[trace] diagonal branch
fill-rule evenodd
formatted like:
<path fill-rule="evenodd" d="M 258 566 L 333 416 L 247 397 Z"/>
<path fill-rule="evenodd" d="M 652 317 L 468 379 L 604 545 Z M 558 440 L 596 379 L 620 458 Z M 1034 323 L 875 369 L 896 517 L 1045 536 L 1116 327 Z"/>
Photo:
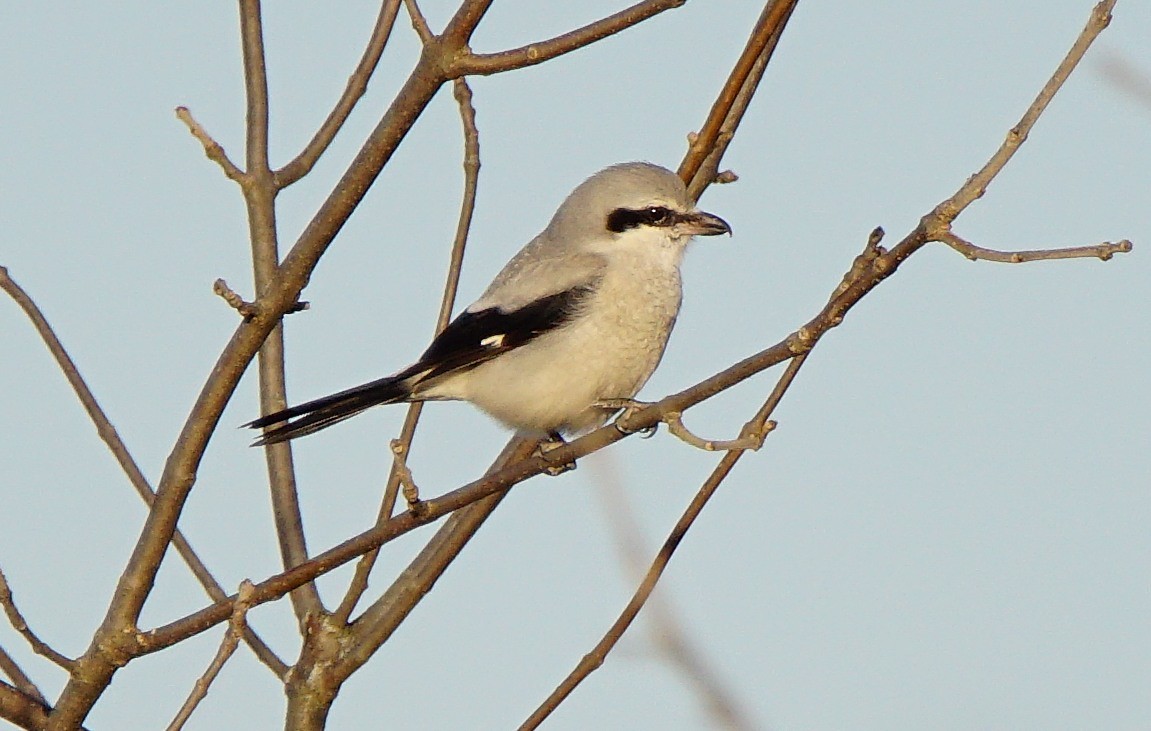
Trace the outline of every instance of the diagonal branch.
<path fill-rule="evenodd" d="M 946 244 L 972 261 L 983 260 L 1001 263 L 1023 263 L 1035 261 L 1075 258 L 1097 258 L 1106 262 L 1116 253 L 1129 253 L 1133 248 L 1133 244 L 1128 239 L 1115 242 L 1104 242 L 1097 245 L 1054 249 L 1017 251 L 1013 252 L 998 251 L 981 247 L 971 243 L 950 231 L 940 234 L 939 241 Z"/>
<path fill-rule="evenodd" d="M 449 71 L 453 76 L 488 75 L 538 64 L 579 49 L 638 24 L 662 12 L 682 6 L 687 0 L 646 0 L 597 21 L 554 38 L 501 52 L 486 54 L 467 53 L 455 59 Z"/>
<path fill-rule="evenodd" d="M 0 646 L 0 671 L 11 680 L 17 690 L 21 692 L 43 704 L 47 704 L 47 700 L 36 685 L 23 671 L 15 660 Z"/>
<path fill-rule="evenodd" d="M 349 78 L 343 93 L 313 137 L 298 155 L 274 174 L 277 188 L 282 189 L 289 186 L 308 174 L 332 142 L 365 92 L 390 37 L 399 8 L 401 0 L 384 0 L 379 14 L 362 57 Z"/>
<path fill-rule="evenodd" d="M 521 731 L 537 728 L 590 673 L 599 668 L 608 654 L 622 637 L 650 596 L 676 549 L 707 503 L 747 449 L 735 449 L 727 452 L 701 487 L 665 541 L 640 585 L 623 611 L 605 635 L 568 676 L 520 727 Z M 745 434 L 770 432 L 774 425 L 768 419 L 789 388 L 808 355 L 802 354 L 793 359 L 768 398 L 755 415 L 744 427 Z"/>
<path fill-rule="evenodd" d="M 746 45 L 712 107 L 703 127 L 693 138 L 688 151 L 677 172 L 687 185 L 694 200 L 698 199 L 706 188 L 714 179 L 721 159 L 732 139 L 746 109 L 757 88 L 767 64 L 774 52 L 798 0 L 769 0 L 759 18 Z"/>
<path fill-rule="evenodd" d="M 32 298 L 11 278 L 7 269 L 0 265 L 0 286 L 25 313 L 53 357 L 93 423 L 99 436 L 109 449 L 139 496 L 147 505 L 151 505 L 155 495 L 151 486 L 78 370 L 76 366 L 43 313 Z M 181 532 L 177 530 L 173 535 L 172 544 L 213 602 L 224 600 L 227 594 Z M 280 678 L 287 670 L 287 666 L 253 630 L 247 627 L 243 638 L 257 657 Z"/>
<path fill-rule="evenodd" d="M 24 638 L 35 653 L 44 657 L 66 671 L 72 671 L 75 661 L 63 655 L 39 638 L 29 626 L 15 604 L 9 584 L 2 570 L 0 570 L 0 605 L 13 628 Z"/>
<path fill-rule="evenodd" d="M 36 731 L 47 728 L 50 708 L 43 700 L 1 681 L 0 682 L 0 717 L 21 728 Z"/>

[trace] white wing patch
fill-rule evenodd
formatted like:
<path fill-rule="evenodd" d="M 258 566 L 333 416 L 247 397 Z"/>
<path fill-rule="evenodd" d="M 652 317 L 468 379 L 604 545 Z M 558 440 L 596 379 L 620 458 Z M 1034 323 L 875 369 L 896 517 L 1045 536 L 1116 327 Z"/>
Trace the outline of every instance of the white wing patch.
<path fill-rule="evenodd" d="M 487 337 L 480 341 L 480 345 L 486 348 L 492 348 L 492 349 L 501 347 L 506 337 L 506 334 L 498 334 Z"/>

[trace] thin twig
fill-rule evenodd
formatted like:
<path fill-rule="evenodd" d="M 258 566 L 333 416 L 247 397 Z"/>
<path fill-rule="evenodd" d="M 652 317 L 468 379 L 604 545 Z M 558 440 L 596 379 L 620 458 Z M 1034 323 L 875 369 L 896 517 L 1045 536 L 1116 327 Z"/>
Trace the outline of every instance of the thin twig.
<path fill-rule="evenodd" d="M 94 425 L 99 436 L 109 449 L 141 499 L 150 506 L 155 498 L 154 490 L 122 440 L 43 313 L 30 295 L 11 278 L 7 269 L 0 265 L 0 286 L 26 314 L 67 380 Z M 172 544 L 210 598 L 217 602 L 225 599 L 227 594 L 200 558 L 181 531 L 177 530 L 173 533 Z M 279 677 L 283 677 L 288 667 L 255 632 L 249 629 L 245 633 L 245 640 L 256 656 Z"/>
<path fill-rule="evenodd" d="M 660 659 L 664 659 L 683 675 L 698 697 L 717 727 L 737 731 L 752 731 L 755 727 L 734 689 L 728 687 L 710 666 L 705 652 L 694 645 L 688 630 L 676 615 L 672 600 L 665 591 L 653 593 L 645 607 L 646 634 L 650 636 Z M 639 582 L 647 569 L 649 551 L 645 546 L 633 506 L 616 470 L 611 469 L 612 460 L 596 460 L 592 465 L 599 476 L 594 480 L 605 520 L 624 565 L 624 579 Z"/>
<path fill-rule="evenodd" d="M 701 487 L 665 541 L 640 585 L 627 605 L 605 635 L 553 692 L 520 727 L 521 731 L 537 728 L 574 689 L 585 678 L 600 666 L 631 624 L 651 594 L 679 544 L 716 490 L 746 450 L 733 450 L 727 452 Z M 807 355 L 799 355 L 793 359 L 760 409 L 745 427 L 745 433 L 772 431 L 768 419 L 790 386 L 806 359 Z"/>
<path fill-rule="evenodd" d="M 463 53 L 452 62 L 449 73 L 454 77 L 470 75 L 488 75 L 538 64 L 581 48 L 640 23 L 662 12 L 682 6 L 687 0 L 646 0 L 592 23 L 556 37 L 517 48 L 490 54 Z"/>
<path fill-rule="evenodd" d="M 935 219 L 928 228 L 928 235 L 936 241 L 959 213 L 984 194 L 989 184 L 1025 141 L 1034 125 L 1097 37 L 1109 25 L 1115 0 L 1103 0 L 1094 7 L 1088 22 L 1051 77 L 1028 108 L 1020 120 L 1007 134 L 1005 140 L 984 166 L 967 180 L 956 193 L 937 206 L 930 215 Z"/>
<path fill-rule="evenodd" d="M 1004 263 L 1023 263 L 1035 261 L 1077 258 L 1097 258 L 1107 262 L 1115 253 L 1129 253 L 1133 248 L 1132 242 L 1125 240 L 1114 242 L 1104 242 L 1098 245 L 1052 249 L 1008 252 L 989 249 L 975 245 L 950 231 L 941 235 L 940 240 L 972 261 L 983 260 Z"/>
<path fill-rule="evenodd" d="M 213 284 L 213 292 L 220 297 L 231 307 L 236 310 L 239 314 L 245 318 L 250 318 L 255 315 L 256 309 L 253 303 L 244 300 L 239 294 L 232 290 L 224 279 L 218 277 Z"/>
<path fill-rule="evenodd" d="M 380 12 L 361 58 L 348 80 L 344 92 L 313 137 L 298 155 L 274 174 L 276 186 L 280 189 L 290 186 L 309 173 L 340 131 L 358 102 L 364 95 L 390 37 L 399 8 L 400 0 L 385 0 L 381 6 Z"/>
<path fill-rule="evenodd" d="M 664 415 L 663 420 L 668 426 L 670 433 L 690 445 L 705 451 L 758 450 L 763 444 L 770 430 L 749 430 L 746 424 L 738 438 L 729 440 L 706 440 L 697 436 L 688 429 L 682 420 L 682 413 L 673 411 Z"/>
<path fill-rule="evenodd" d="M 771 0 L 761 13 L 738 60 L 716 99 L 701 130 L 692 137 L 689 149 L 677 172 L 687 185 L 692 198 L 698 199 L 706 187 L 715 180 L 719 164 L 758 86 L 767 65 L 789 20 L 798 0 Z"/>
<path fill-rule="evenodd" d="M 230 160 L 222 146 L 213 138 L 206 131 L 199 122 L 195 120 L 188 108 L 184 106 L 178 106 L 175 111 L 177 118 L 186 125 L 190 132 L 201 144 L 208 159 L 216 163 L 228 178 L 234 181 L 242 183 L 246 177 L 245 173 L 241 170 Z"/>
<path fill-rule="evenodd" d="M 4 573 L 0 569 L 0 605 L 12 626 L 28 643 L 32 650 L 70 673 L 76 662 L 60 653 L 39 638 L 29 626 L 15 604 L 11 589 Z"/>
<path fill-rule="evenodd" d="M 229 658 L 234 654 L 246 626 L 246 615 L 250 608 L 253 586 L 249 580 L 244 580 L 240 585 L 233 611 L 228 626 L 215 656 L 201 677 L 197 679 L 190 694 L 167 729 L 169 731 L 180 731 L 201 701 L 205 698 L 211 685 Z"/>
<path fill-rule="evenodd" d="M 453 91 L 460 113 L 464 142 L 463 159 L 464 179 L 463 194 L 435 329 L 437 335 L 448 325 L 455 304 L 468 237 L 475 208 L 481 162 L 479 134 L 471 89 L 463 78 L 453 82 Z M 378 557 L 378 551 L 370 551 L 358 563 L 350 586 L 334 617 L 338 621 L 347 622 L 367 587 L 368 579 Z M 401 482 L 401 473 L 394 467 L 387 482 L 377 520 L 377 526 L 392 516 Z M 410 405 L 399 438 L 405 454 L 409 453 L 423 405 L 421 401 Z M 417 18 L 420 11 L 413 4 Z"/>
<path fill-rule="evenodd" d="M 422 42 L 426 45 L 431 43 L 434 39 L 434 34 L 431 30 L 425 17 L 419 8 L 416 0 L 404 0 L 405 7 L 408 13 L 413 28 Z"/>
<path fill-rule="evenodd" d="M 47 700 L 38 687 L 23 671 L 15 660 L 0 646 L 0 671 L 9 678 L 18 690 L 42 703 L 47 704 Z"/>

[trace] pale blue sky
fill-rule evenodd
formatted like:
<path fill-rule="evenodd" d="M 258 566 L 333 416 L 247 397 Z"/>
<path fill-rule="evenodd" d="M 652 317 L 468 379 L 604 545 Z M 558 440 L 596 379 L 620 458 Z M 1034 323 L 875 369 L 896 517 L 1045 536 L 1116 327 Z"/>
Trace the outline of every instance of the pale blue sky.
<path fill-rule="evenodd" d="M 955 226 L 972 242 L 1005 250 L 1134 239 L 1135 253 L 1108 262 L 972 263 L 939 245 L 920 252 L 820 344 L 777 414 L 781 426 L 761 452 L 746 456 L 683 543 L 664 580 L 673 605 L 750 716 L 765 730 L 1151 728 L 1151 472 L 1148 202 L 1151 191 L 1151 107 L 1107 80 L 1103 60 L 1121 58 L 1151 74 L 1151 7 L 1121 0 L 1114 21 L 1005 172 Z M 182 104 L 239 160 L 243 107 L 235 3 L 136 3 L 11 5 L 1 26 L 0 261 L 39 302 L 145 471 L 153 479 L 236 317 L 210 290 L 219 276 L 247 295 L 251 290 L 242 200 L 172 114 Z M 709 191 L 702 204 L 733 224 L 733 238 L 701 240 L 687 258 L 685 308 L 663 364 L 642 395 L 654 398 L 682 388 L 779 339 L 816 313 L 876 224 L 896 240 L 990 155 L 1070 46 L 1092 7 L 1088 1 L 801 3 L 726 161 L 742 181 Z M 593 482 L 616 474 L 650 543 L 661 541 L 717 459 L 661 434 L 626 441 L 566 476 L 519 486 L 395 637 L 340 695 L 329 728 L 502 729 L 516 726 L 602 634 L 630 596 Z M 506 258 L 540 229 L 569 188 L 605 164 L 639 158 L 675 167 L 759 12 L 754 3 L 693 2 L 628 33 L 541 67 L 473 81 L 484 159 L 478 207 L 460 298 L 471 300 Z M 6 299 L 1 307 L 0 563 L 39 633 L 69 655 L 82 652 L 142 524 L 143 511 L 22 314 Z M 395 370 L 424 348 L 435 317 L 461 186 L 459 121 L 450 94 L 441 92 L 326 256 L 305 294 L 313 309 L 289 319 L 290 395 L 300 401 Z M 273 160 L 282 164 L 306 141 L 340 91 L 376 14 L 372 2 L 270 2 L 264 17 L 271 75 Z M 256 415 L 255 379 L 247 378 L 224 416 L 181 524 L 225 586 L 275 573 L 278 564 L 260 455 L 233 426 Z M 296 444 L 309 545 L 320 551 L 369 525 L 403 409 L 391 407 Z M 641 624 L 545 728 L 706 728 L 702 707 L 679 676 L 648 654 Z M 89 719 L 92 729 L 162 728 L 215 651 L 219 629 L 124 669 Z M 465 404 L 435 404 L 428 408 L 410 464 L 426 493 L 446 491 L 480 474 L 508 435 Z M 410 68 L 417 46 L 403 16 L 369 95 L 312 176 L 280 197 L 281 239 L 291 244 Z M 281 727 L 282 689 L 242 649 L 188 726 L 193 729 Z M 620 2 L 548 3 L 498 1 L 472 43 L 487 52 L 554 35 L 624 5 Z M 691 428 L 710 437 L 733 436 L 775 382 L 766 374 L 687 414 Z M 170 561 L 146 609 L 144 624 L 165 623 L 206 603 L 181 563 Z M 253 611 L 252 622 L 290 662 L 297 651 L 289 608 L 281 603 Z M 0 640 L 52 697 L 64 679 L 0 623 Z M 427 528 L 387 549 L 372 589 L 378 591 L 430 533 Z M 347 570 L 320 582 L 329 603 L 340 597 Z M 453 3 L 427 2 L 425 12 L 439 28 Z"/>

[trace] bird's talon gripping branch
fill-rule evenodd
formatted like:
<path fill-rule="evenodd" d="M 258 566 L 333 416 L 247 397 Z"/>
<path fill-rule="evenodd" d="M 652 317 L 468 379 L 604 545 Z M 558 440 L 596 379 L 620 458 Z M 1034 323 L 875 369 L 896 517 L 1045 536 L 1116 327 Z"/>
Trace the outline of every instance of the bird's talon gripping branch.
<path fill-rule="evenodd" d="M 547 454 L 568 444 L 558 432 L 551 432 L 546 439 L 540 441 L 536 449 L 536 455 L 549 464 L 544 471 L 549 475 L 554 477 L 576 469 L 577 464 L 573 461 L 565 462 L 553 462 Z"/>
<path fill-rule="evenodd" d="M 614 426 L 623 434 L 639 433 L 644 439 L 653 435 L 657 429 L 657 425 L 635 429 L 626 426 L 626 422 L 637 412 L 652 405 L 652 402 L 645 402 L 627 398 L 618 398 L 614 399 L 604 399 L 596 402 L 595 407 L 613 411 L 624 410 L 614 422 Z"/>

